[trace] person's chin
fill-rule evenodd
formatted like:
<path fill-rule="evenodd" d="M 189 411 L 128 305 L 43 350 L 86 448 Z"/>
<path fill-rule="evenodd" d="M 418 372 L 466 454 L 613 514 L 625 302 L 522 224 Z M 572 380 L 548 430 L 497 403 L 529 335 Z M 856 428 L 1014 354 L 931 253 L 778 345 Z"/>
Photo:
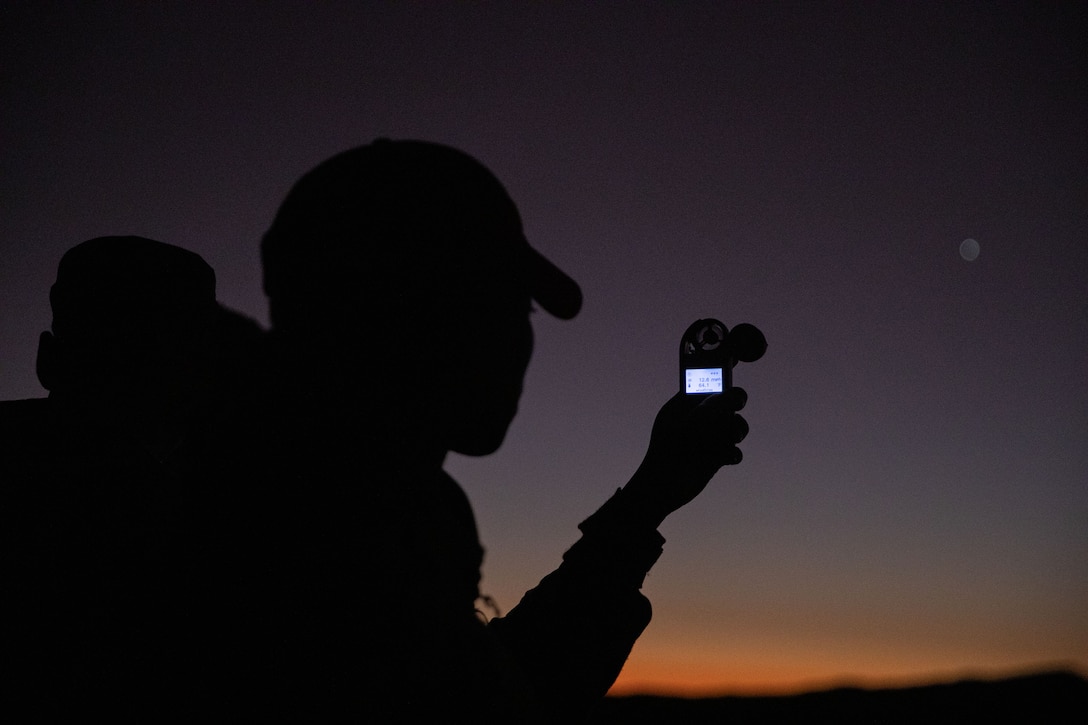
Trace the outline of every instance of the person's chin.
<path fill-rule="evenodd" d="M 475 457 L 486 456 L 496 452 L 501 446 L 504 441 L 513 417 L 513 412 L 500 423 L 495 423 L 488 425 L 481 424 L 474 426 L 466 426 L 461 429 L 450 447 L 451 451 L 463 455 Z"/>
<path fill-rule="evenodd" d="M 501 447 L 502 440 L 495 443 L 491 443 L 479 441 L 474 441 L 456 444 L 451 450 L 456 453 L 471 457 L 481 457 L 493 454 Z"/>

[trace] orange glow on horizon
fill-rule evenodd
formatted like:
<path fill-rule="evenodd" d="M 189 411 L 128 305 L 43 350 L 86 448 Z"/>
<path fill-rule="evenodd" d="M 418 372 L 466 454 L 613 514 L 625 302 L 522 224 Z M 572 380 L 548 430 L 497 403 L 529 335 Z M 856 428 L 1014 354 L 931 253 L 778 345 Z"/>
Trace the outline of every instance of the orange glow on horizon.
<path fill-rule="evenodd" d="M 1035 666 L 991 668 L 952 668 L 920 674 L 906 670 L 884 672 L 871 675 L 842 674 L 829 668 L 820 673 L 803 667 L 759 665 L 748 667 L 709 667 L 699 662 L 650 662 L 637 660 L 627 665 L 609 692 L 612 696 L 651 695 L 694 698 L 722 696 L 784 696 L 844 687 L 857 687 L 874 689 L 910 687 L 968 679 L 996 679 L 1063 670 L 1088 678 L 1088 670 L 1075 663 L 1042 664 Z"/>
<path fill-rule="evenodd" d="M 971 629 L 959 629 L 939 621 L 924 627 L 905 619 L 897 629 L 889 622 L 866 623 L 863 617 L 855 617 L 849 625 L 829 619 L 817 630 L 783 616 L 777 630 L 746 622 L 716 629 L 712 618 L 701 619 L 687 611 L 673 610 L 639 639 L 609 694 L 618 696 L 639 694 L 686 697 L 789 695 L 846 687 L 870 689 L 903 688 L 967 680 L 998 680 L 1033 674 L 1065 672 L 1088 678 L 1088 642 L 1079 629 L 1062 629 L 1059 636 L 1041 637 L 1038 630 L 987 635 Z M 721 613 L 717 618 L 725 622 L 728 613 Z"/>

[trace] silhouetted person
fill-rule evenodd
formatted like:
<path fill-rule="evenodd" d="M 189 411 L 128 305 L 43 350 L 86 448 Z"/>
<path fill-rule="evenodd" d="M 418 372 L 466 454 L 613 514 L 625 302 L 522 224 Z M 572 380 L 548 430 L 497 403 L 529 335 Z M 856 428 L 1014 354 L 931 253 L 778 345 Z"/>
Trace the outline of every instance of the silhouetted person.
<path fill-rule="evenodd" d="M 206 418 L 216 366 L 216 331 L 231 314 L 216 305 L 214 272 L 196 253 L 140 237 L 102 237 L 79 244 L 63 256 L 51 291 L 52 327 L 40 337 L 36 372 L 49 398 L 0 404 L 3 553 L 5 696 L 0 708 L 20 721 L 101 715 L 123 721 L 181 711 L 176 697 L 193 689 L 185 678 L 194 658 L 190 623 L 192 580 L 200 568 L 194 553 L 202 547 L 193 529 L 184 451 L 197 420 Z"/>
<path fill-rule="evenodd" d="M 441 469 L 447 452 L 484 456 L 498 449 L 515 414 L 533 344 L 530 316 L 534 304 L 565 320 L 577 314 L 582 298 L 577 284 L 528 245 L 517 209 L 499 182 L 484 166 L 460 151 L 432 143 L 380 140 L 329 159 L 301 178 L 288 194 L 263 242 L 264 283 L 273 327 L 269 363 L 249 421 L 250 450 L 230 445 L 219 467 L 230 480 L 249 480 L 248 506 L 239 506 L 241 578 L 234 600 L 250 602 L 230 644 L 246 674 L 239 699 L 262 704 L 262 716 L 340 715 L 380 722 L 477 717 L 500 722 L 571 721 L 605 694 L 650 617 L 650 606 L 639 590 L 644 576 L 660 554 L 663 540 L 655 529 L 665 516 L 698 494 L 721 465 L 740 461 L 737 446 L 748 426 L 736 413 L 746 398 L 740 389 L 700 401 L 677 396 L 659 414 L 646 458 L 625 488 L 580 526 L 583 537 L 563 556 L 563 563 L 506 616 L 485 624 L 476 611 L 482 553 L 470 505 L 460 487 Z"/>

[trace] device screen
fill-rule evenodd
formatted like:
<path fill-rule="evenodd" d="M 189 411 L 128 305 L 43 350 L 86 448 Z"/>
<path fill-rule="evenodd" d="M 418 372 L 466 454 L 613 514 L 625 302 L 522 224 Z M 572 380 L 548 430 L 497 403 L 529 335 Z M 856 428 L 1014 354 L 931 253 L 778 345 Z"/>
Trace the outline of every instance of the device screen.
<path fill-rule="evenodd" d="M 723 383 L 722 368 L 702 368 L 698 369 L 685 369 L 685 390 L 687 394 L 702 394 L 719 393 L 723 391 Z"/>

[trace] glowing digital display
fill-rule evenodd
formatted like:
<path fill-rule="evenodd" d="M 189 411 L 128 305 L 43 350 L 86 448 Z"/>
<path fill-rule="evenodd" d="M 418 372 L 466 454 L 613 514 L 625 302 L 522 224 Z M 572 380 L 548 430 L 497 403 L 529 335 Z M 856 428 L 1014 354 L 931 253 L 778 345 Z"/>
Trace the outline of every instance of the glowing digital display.
<path fill-rule="evenodd" d="M 722 368 L 704 368 L 700 369 L 685 369 L 685 390 L 687 394 L 702 394 L 719 393 L 723 391 L 723 383 Z"/>

